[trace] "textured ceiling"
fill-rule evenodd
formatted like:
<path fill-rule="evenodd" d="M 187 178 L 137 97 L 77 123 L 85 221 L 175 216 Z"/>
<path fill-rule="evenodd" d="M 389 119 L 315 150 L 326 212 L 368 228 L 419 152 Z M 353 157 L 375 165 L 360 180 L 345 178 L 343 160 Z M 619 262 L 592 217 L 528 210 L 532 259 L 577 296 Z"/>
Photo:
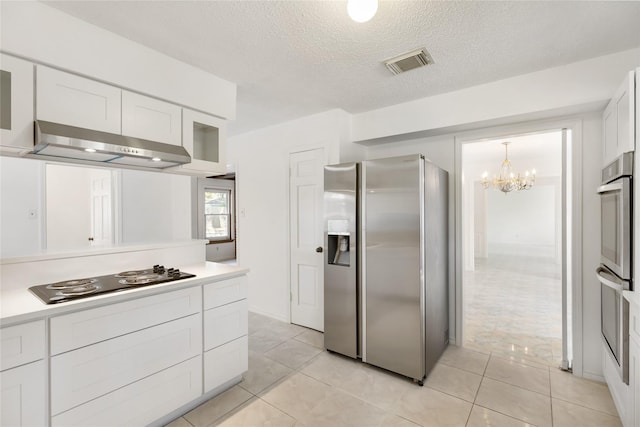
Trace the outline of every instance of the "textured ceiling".
<path fill-rule="evenodd" d="M 237 119 L 229 125 L 231 135 L 334 108 L 341 108 L 353 114 L 374 109 L 640 46 L 640 2 L 490 1 L 381 1 L 376 15 L 369 23 L 359 24 L 348 19 L 345 1 L 62 1 L 46 2 L 51 6 L 236 83 L 238 87 Z M 426 47 L 436 64 L 393 77 L 380 61 L 418 47 Z"/>

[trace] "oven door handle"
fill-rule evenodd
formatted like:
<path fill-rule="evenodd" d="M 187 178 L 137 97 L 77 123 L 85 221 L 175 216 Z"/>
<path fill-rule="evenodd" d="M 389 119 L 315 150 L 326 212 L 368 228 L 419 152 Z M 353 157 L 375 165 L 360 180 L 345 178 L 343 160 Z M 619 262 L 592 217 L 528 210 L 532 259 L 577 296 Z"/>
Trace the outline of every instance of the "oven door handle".
<path fill-rule="evenodd" d="M 623 184 L 619 182 L 617 183 L 613 183 L 599 186 L 597 189 L 597 193 L 600 194 L 613 191 L 622 191 L 623 189 Z"/>
<path fill-rule="evenodd" d="M 617 292 L 621 293 L 625 290 L 629 290 L 629 282 L 618 278 L 607 270 L 607 269 L 601 266 L 596 271 L 598 281 L 603 284 L 613 289 Z"/>

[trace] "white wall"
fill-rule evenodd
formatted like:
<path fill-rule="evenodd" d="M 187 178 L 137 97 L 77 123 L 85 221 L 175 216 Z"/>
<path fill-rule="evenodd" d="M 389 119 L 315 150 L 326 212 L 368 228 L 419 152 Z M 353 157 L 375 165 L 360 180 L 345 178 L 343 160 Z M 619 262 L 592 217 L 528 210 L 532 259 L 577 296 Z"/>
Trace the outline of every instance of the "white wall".
<path fill-rule="evenodd" d="M 123 169 L 121 176 L 121 242 L 126 244 L 141 243 L 166 242 L 191 238 L 191 177 L 185 176 Z"/>
<path fill-rule="evenodd" d="M 323 146 L 328 163 L 338 163 L 340 142 L 348 135 L 348 115 L 339 109 L 310 116 L 228 139 L 228 161 L 236 165 L 238 209 L 238 233 L 237 258 L 240 265 L 249 267 L 249 305 L 251 310 L 289 322 L 289 232 L 288 185 L 289 153 Z"/>
<path fill-rule="evenodd" d="M 561 187 L 554 185 L 535 184 L 531 189 L 507 194 L 492 189 L 487 191 L 488 224 L 487 235 L 489 255 L 501 253 L 516 253 L 526 255 L 554 257 L 556 253 L 555 249 L 557 224 L 562 218 L 557 218 L 556 199 Z"/>
<path fill-rule="evenodd" d="M 235 119 L 236 101 L 236 85 L 204 71 L 93 25 L 61 12 L 41 2 L 31 1 L 1 1 L 0 6 L 0 49 L 5 52 L 100 80 L 226 118 Z"/>
<path fill-rule="evenodd" d="M 43 182 L 43 168 L 42 163 L 27 159 L 0 157 L 0 258 L 39 253 L 41 249 L 41 221 L 43 210 L 42 186 Z M 32 212 L 33 216 L 28 215 Z"/>

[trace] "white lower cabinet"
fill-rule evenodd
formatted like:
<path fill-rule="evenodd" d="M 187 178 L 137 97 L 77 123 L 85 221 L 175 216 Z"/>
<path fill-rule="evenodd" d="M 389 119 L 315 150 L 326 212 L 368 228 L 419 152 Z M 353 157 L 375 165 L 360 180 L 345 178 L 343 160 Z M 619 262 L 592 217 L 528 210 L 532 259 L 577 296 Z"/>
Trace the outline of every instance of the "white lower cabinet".
<path fill-rule="evenodd" d="M 53 417 L 52 426 L 56 427 L 63 426 L 94 427 L 103 426 L 107 427 L 120 426 L 126 427 L 147 425 L 173 410 L 182 406 L 199 397 L 202 393 L 202 356 L 198 356 L 142 379 L 127 386 Z"/>
<path fill-rule="evenodd" d="M 248 371 L 248 316 L 246 296 L 246 275 L 223 280 L 72 312 L 0 329 L 2 360 L 0 376 L 0 426 L 143 426 L 163 421 L 163 417 L 182 408 L 188 408 L 202 398 L 204 393 L 216 389 Z M 47 335 L 50 351 L 46 350 Z"/>
<path fill-rule="evenodd" d="M 46 407 L 47 397 L 46 380 L 47 376 L 45 360 L 45 324 L 42 320 L 0 328 L 0 426 L 39 426 L 46 425 L 47 417 Z"/>
<path fill-rule="evenodd" d="M 47 425 L 46 400 L 46 373 L 44 360 L 40 360 L 29 364 L 6 370 L 0 373 L 0 425 L 4 427 L 29 426 L 40 426 Z"/>
<path fill-rule="evenodd" d="M 183 318 L 55 356 L 51 358 L 51 412 L 55 415 L 110 392 L 181 362 L 201 354 L 202 350 L 201 316 L 196 314 Z"/>
<path fill-rule="evenodd" d="M 241 375 L 248 370 L 248 306 L 246 298 L 247 282 L 247 277 L 243 276 L 205 285 L 203 290 L 204 300 L 204 388 L 205 393 Z"/>
<path fill-rule="evenodd" d="M 204 389 L 205 393 L 244 373 L 248 370 L 248 338 L 246 335 L 231 342 L 208 351 L 204 353 Z"/>

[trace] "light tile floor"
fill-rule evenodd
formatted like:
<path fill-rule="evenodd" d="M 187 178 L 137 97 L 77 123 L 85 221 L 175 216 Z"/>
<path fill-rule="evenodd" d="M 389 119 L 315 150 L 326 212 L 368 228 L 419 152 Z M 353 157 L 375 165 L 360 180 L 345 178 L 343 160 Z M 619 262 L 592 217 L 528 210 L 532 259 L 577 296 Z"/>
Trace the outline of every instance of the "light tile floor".
<path fill-rule="evenodd" d="M 551 257 L 496 254 L 491 254 L 487 259 L 475 259 L 475 272 L 466 271 L 464 277 L 464 345 L 467 347 L 508 357 L 516 357 L 555 367 L 560 365 L 562 358 L 562 323 L 561 266 Z"/>
<path fill-rule="evenodd" d="M 606 385 L 578 378 L 549 366 L 516 359 L 454 346 L 448 348 L 426 380 L 424 387 L 419 387 L 410 380 L 345 357 L 323 351 L 323 335 L 318 332 L 251 313 L 249 317 L 249 369 L 242 382 L 172 422 L 169 427 L 235 426 L 240 427 L 264 426 L 329 427 L 353 426 L 357 427 L 476 426 L 512 426 L 601 427 L 621 425 Z"/>

